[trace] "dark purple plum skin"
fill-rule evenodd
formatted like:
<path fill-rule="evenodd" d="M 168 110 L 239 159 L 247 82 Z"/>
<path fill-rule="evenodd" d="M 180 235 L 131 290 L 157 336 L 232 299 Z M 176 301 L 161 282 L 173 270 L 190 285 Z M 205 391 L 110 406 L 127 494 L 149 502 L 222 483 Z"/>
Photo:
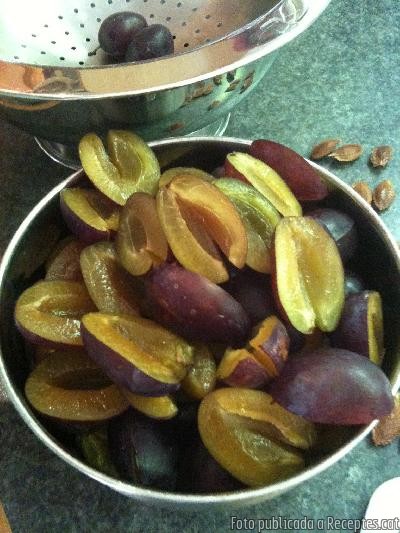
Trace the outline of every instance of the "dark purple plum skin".
<path fill-rule="evenodd" d="M 99 241 L 109 240 L 113 237 L 115 232 L 110 230 L 106 231 L 102 231 L 88 224 L 74 213 L 60 196 L 60 207 L 62 216 L 68 228 L 79 240 L 88 245 L 93 244 Z"/>
<path fill-rule="evenodd" d="M 199 438 L 189 448 L 185 450 L 179 471 L 178 484 L 178 490 L 192 493 L 215 493 L 236 491 L 246 487 L 234 478 L 216 462 Z"/>
<path fill-rule="evenodd" d="M 358 237 L 356 226 L 354 221 L 346 214 L 333 208 L 318 208 L 307 213 L 307 216 L 311 217 L 324 227 L 324 228 L 331 236 L 335 241 L 343 262 L 345 263 L 355 255 L 357 249 Z"/>
<path fill-rule="evenodd" d="M 350 425 L 366 424 L 389 414 L 393 407 L 393 400 L 390 382 L 381 369 L 367 358 L 356 353 L 335 348 L 318 350 L 292 358 L 288 359 L 281 374 L 269 385 L 268 390 L 274 400 L 288 410 L 312 422 L 325 424 Z"/>
<path fill-rule="evenodd" d="M 334 332 L 330 336 L 331 344 L 336 347 L 356 352 L 368 358 L 369 356 L 368 329 L 368 300 L 370 291 L 362 291 L 362 292 L 349 295 L 346 299 L 339 324 Z"/>
<path fill-rule="evenodd" d="M 125 55 L 125 61 L 129 62 L 136 61 L 153 59 L 174 53 L 174 42 L 172 34 L 166 26 L 159 24 L 153 24 L 137 31 L 128 46 Z"/>
<path fill-rule="evenodd" d="M 226 384 L 233 387 L 242 387 L 255 389 L 260 388 L 266 385 L 270 379 L 268 374 L 263 366 L 249 354 L 249 357 L 240 361 L 239 362 L 231 374 L 222 380 Z"/>
<path fill-rule="evenodd" d="M 165 263 L 151 272 L 146 278 L 145 291 L 151 312 L 156 321 L 187 339 L 191 341 L 218 342 L 224 342 L 233 346 L 238 346 L 244 341 L 250 330 L 250 321 L 243 307 L 228 293 L 223 289 L 202 276 L 187 270 L 177 264 Z"/>
<path fill-rule="evenodd" d="M 291 149 L 279 143 L 265 139 L 253 140 L 249 150 L 250 155 L 262 161 L 274 169 L 287 184 L 299 201 L 316 201 L 324 199 L 328 194 L 328 190 L 327 186 L 316 171 L 302 156 Z"/>
<path fill-rule="evenodd" d="M 256 325 L 268 316 L 275 313 L 274 300 L 269 276 L 259 273 L 248 268 L 236 271 L 229 281 L 222 286 L 232 297 L 240 303 L 248 315 L 252 326 Z"/>
<path fill-rule="evenodd" d="M 102 49 L 107 53 L 116 57 L 124 55 L 136 32 L 147 26 L 147 23 L 144 17 L 140 14 L 128 11 L 122 11 L 109 16 L 102 22 L 98 33 L 99 43 Z"/>
<path fill-rule="evenodd" d="M 165 490 L 174 490 L 176 485 L 179 448 L 171 425 L 167 422 L 156 421 L 140 414 L 131 408 L 123 414 L 109 423 L 108 436 L 112 460 L 122 478 L 142 486 Z"/>
<path fill-rule="evenodd" d="M 180 383 L 164 383 L 157 380 L 146 374 L 131 363 L 120 354 L 104 344 L 99 340 L 81 324 L 81 334 L 84 345 L 89 355 L 104 371 L 109 376 L 112 381 L 121 386 L 126 388 L 134 393 L 154 397 L 166 395 L 176 392 L 179 389 Z"/>

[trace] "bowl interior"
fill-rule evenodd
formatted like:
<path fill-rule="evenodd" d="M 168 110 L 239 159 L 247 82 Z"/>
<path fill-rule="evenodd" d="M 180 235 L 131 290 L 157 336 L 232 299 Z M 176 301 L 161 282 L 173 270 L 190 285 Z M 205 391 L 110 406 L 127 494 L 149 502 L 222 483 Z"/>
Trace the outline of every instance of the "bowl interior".
<path fill-rule="evenodd" d="M 183 53 L 208 44 L 242 28 L 259 17 L 273 10 L 277 10 L 284 0 L 253 0 L 249 2 L 234 0 L 212 2 L 205 0 L 178 1 L 162 0 L 123 0 L 101 1 L 76 0 L 72 3 L 66 3 L 59 0 L 41 0 L 41 10 L 35 4 L 26 0 L 17 0 L 11 3 L 4 0 L 0 0 L 0 10 L 2 15 L 0 22 L 0 31 L 2 38 L 0 45 L 0 60 L 37 65 L 78 67 L 99 65 L 107 63 L 107 57 L 102 50 L 96 50 L 98 43 L 98 32 L 102 22 L 112 14 L 124 11 L 138 12 L 145 17 L 149 24 L 163 24 L 169 28 L 174 37 L 176 53 Z M 24 13 L 23 21 L 19 16 Z"/>
<path fill-rule="evenodd" d="M 151 503 L 194 506 L 201 504 L 234 504 L 254 502 L 274 496 L 311 477 L 337 460 L 360 441 L 372 426 L 352 429 L 343 440 L 323 456 L 316 457 L 305 472 L 288 480 L 256 490 L 250 489 L 226 495 L 182 495 L 138 488 L 126 483 L 122 483 L 93 470 L 80 461 L 68 447 L 57 432 L 44 425 L 33 412 L 25 400 L 23 391 L 26 378 L 31 366 L 29 352 L 14 325 L 13 312 L 16 299 L 23 290 L 43 275 L 43 263 L 50 253 L 56 241 L 67 232 L 60 215 L 58 193 L 64 186 L 80 181 L 79 171 L 50 192 L 30 214 L 18 230 L 4 256 L 0 271 L 0 346 L 2 354 L 0 360 L 0 370 L 10 398 L 31 429 L 56 453 L 81 471 L 123 493 Z M 398 389 L 400 381 L 400 256 L 395 244 L 377 215 L 346 185 L 334 176 L 315 165 L 332 189 L 328 204 L 346 212 L 356 220 L 360 238 L 360 251 L 356 267 L 366 280 L 368 288 L 378 290 L 383 297 L 384 307 L 386 356 L 383 368 L 391 380 L 394 391 Z M 234 150 L 246 151 L 250 142 L 233 139 L 192 138 L 170 140 L 152 143 L 163 167 L 191 165 L 211 170 L 222 163 L 226 154 Z"/>

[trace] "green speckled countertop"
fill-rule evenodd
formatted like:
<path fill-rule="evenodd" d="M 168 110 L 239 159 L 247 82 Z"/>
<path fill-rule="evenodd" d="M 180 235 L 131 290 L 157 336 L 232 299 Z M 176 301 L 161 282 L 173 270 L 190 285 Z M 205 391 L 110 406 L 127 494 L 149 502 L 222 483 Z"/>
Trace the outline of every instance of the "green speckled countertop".
<path fill-rule="evenodd" d="M 226 134 L 246 138 L 268 137 L 288 145 L 305 156 L 309 155 L 311 147 L 322 139 L 339 137 L 345 143 L 358 142 L 365 148 L 360 160 L 350 164 L 327 162 L 326 166 L 349 184 L 361 179 L 374 186 L 382 179 L 391 179 L 398 193 L 395 204 L 381 216 L 400 242 L 400 191 L 400 12 L 397 0 L 365 1 L 333 0 L 327 10 L 309 30 L 281 51 L 267 76 L 233 113 Z M 362 518 L 373 490 L 382 482 L 400 475 L 399 440 L 384 448 L 374 448 L 368 439 L 337 464 L 311 481 L 272 501 L 232 511 L 185 513 L 149 508 L 134 502 L 88 479 L 64 463 L 44 447 L 28 429 L 14 409 L 6 401 L 0 402 L 0 497 L 15 533 L 78 532 L 199 532 L 230 531 L 230 516 L 265 519 L 273 517 L 300 518 Z M 4 248 L 24 217 L 40 198 L 69 172 L 51 161 L 40 151 L 33 139 L 0 121 L 0 251 Z M 367 158 L 373 146 L 389 143 L 394 149 L 394 158 L 384 170 L 371 169 Z M 353 531 L 345 528 L 336 531 Z"/>

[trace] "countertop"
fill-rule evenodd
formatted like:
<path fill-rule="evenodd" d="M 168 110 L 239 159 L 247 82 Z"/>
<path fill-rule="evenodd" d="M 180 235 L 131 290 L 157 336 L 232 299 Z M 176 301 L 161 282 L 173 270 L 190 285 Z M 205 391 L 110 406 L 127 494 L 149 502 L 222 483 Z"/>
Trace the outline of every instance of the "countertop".
<path fill-rule="evenodd" d="M 350 184 L 363 179 L 373 186 L 383 179 L 391 179 L 397 191 L 396 203 L 381 216 L 400 242 L 400 227 L 397 220 L 400 214 L 400 11 L 396 0 L 367 1 L 333 0 L 327 10 L 311 28 L 281 51 L 266 77 L 232 114 L 226 135 L 248 138 L 266 137 L 279 141 L 308 156 L 313 145 L 325 138 L 339 138 L 345 143 L 360 143 L 365 150 L 359 160 L 349 164 L 329 162 L 325 165 Z M 330 516 L 340 519 L 359 519 L 363 517 L 370 497 L 377 486 L 384 481 L 400 475 L 399 439 L 387 447 L 375 448 L 368 438 L 344 459 L 311 481 L 272 501 L 231 511 L 188 513 L 144 507 L 85 477 L 56 457 L 36 439 L 10 404 L 4 401 L 0 405 L 0 496 L 14 532 L 137 532 L 141 531 L 222 532 L 231 530 L 231 516 L 256 520 L 274 517 L 319 519 Z M 49 160 L 40 150 L 32 138 L 4 122 L 0 122 L 0 252 L 28 212 L 45 193 L 68 174 L 68 170 Z M 394 158 L 385 169 L 377 171 L 367 164 L 372 147 L 389 143 L 394 149 Z M 347 527 L 338 527 L 335 531 L 354 531 Z M 276 531 L 294 531 L 284 527 Z M 327 522 L 324 531 L 330 530 Z"/>

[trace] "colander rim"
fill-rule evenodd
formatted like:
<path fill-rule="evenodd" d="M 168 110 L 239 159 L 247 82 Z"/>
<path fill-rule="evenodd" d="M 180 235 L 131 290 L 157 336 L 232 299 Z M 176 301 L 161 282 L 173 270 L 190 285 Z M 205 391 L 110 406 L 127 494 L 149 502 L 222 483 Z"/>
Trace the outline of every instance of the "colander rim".
<path fill-rule="evenodd" d="M 243 66 L 277 50 L 303 32 L 319 17 L 332 0 L 311 1 L 308 9 L 281 34 L 264 43 L 259 43 L 257 36 L 276 12 L 285 7 L 290 0 L 278 0 L 277 4 L 267 12 L 246 25 L 208 44 L 191 50 L 150 61 L 82 67 L 60 66 L 54 69 L 44 66 L 5 61 L 0 61 L 0 97 L 5 98 L 0 104 L 13 107 L 13 101 L 17 105 L 22 98 L 27 101 L 58 100 L 82 100 L 132 96 L 181 87 L 205 80 Z M 39 92 L 37 86 L 16 85 L 15 80 L 41 80 Z M 7 77 L 1 76 L 4 71 L 8 73 Z M 246 38 L 246 46 L 242 45 Z M 53 70 L 57 71 L 56 78 Z"/>

